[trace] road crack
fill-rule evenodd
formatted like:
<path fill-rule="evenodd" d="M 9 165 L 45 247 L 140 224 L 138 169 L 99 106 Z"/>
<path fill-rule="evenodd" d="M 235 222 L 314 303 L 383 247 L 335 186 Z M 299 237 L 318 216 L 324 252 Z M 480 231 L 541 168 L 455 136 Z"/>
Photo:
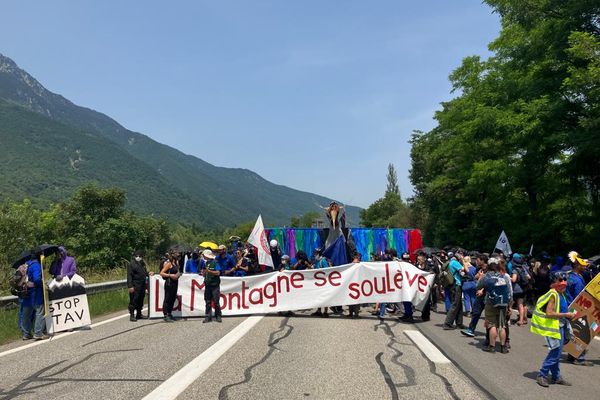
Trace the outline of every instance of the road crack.
<path fill-rule="evenodd" d="M 264 363 L 273 353 L 276 350 L 283 351 L 276 346 L 276 345 L 283 340 L 290 336 L 294 328 L 294 327 L 288 324 L 289 320 L 289 317 L 285 317 L 282 321 L 279 327 L 276 331 L 271 332 L 267 345 L 269 349 L 265 355 L 257 362 L 245 369 L 244 374 L 244 380 L 222 387 L 217 398 L 220 400 L 225 400 L 229 399 L 228 392 L 231 388 L 248 383 L 249 383 L 252 378 L 252 370 Z M 281 336 L 276 338 L 276 336 L 282 332 L 286 332 Z"/>

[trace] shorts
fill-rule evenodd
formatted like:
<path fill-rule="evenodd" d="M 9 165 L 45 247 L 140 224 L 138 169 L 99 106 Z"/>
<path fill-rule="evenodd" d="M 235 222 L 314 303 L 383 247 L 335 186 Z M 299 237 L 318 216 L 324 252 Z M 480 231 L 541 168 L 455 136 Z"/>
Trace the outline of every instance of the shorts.
<path fill-rule="evenodd" d="M 505 327 L 506 323 L 506 307 L 495 307 L 489 304 L 485 304 L 485 320 L 490 328 L 495 326 L 497 329 L 501 329 Z"/>

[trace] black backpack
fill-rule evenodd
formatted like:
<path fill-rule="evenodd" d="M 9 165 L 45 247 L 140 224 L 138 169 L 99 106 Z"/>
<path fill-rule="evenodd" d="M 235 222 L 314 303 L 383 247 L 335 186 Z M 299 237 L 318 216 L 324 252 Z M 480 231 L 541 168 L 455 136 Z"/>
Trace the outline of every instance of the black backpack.
<path fill-rule="evenodd" d="M 27 279 L 27 265 L 23 264 L 17 268 L 12 276 L 9 281 L 9 285 L 11 294 L 20 298 L 24 298 L 28 296 Z"/>

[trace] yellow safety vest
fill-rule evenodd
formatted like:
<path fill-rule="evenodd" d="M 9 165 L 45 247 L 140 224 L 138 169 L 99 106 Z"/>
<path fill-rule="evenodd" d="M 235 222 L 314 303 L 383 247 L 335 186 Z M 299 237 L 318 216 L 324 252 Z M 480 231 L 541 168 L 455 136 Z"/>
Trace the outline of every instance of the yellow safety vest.
<path fill-rule="evenodd" d="M 559 319 L 553 318 L 548 318 L 543 309 L 549 301 L 550 299 L 554 297 L 555 308 L 555 312 L 558 313 L 560 309 L 560 304 L 559 293 L 554 289 L 552 289 L 538 299 L 535 309 L 532 316 L 530 331 L 536 334 L 557 339 L 561 339 L 561 335 L 559 323 Z"/>

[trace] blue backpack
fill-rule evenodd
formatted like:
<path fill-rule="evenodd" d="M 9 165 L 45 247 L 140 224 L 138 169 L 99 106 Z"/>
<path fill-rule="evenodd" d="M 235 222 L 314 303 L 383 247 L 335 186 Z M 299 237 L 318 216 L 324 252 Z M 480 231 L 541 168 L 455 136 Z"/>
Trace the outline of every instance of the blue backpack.
<path fill-rule="evenodd" d="M 499 274 L 493 274 L 485 278 L 486 282 L 485 289 L 488 296 L 490 302 L 493 307 L 497 307 L 499 308 L 508 306 L 509 298 L 510 291 L 507 283 L 503 276 Z"/>

